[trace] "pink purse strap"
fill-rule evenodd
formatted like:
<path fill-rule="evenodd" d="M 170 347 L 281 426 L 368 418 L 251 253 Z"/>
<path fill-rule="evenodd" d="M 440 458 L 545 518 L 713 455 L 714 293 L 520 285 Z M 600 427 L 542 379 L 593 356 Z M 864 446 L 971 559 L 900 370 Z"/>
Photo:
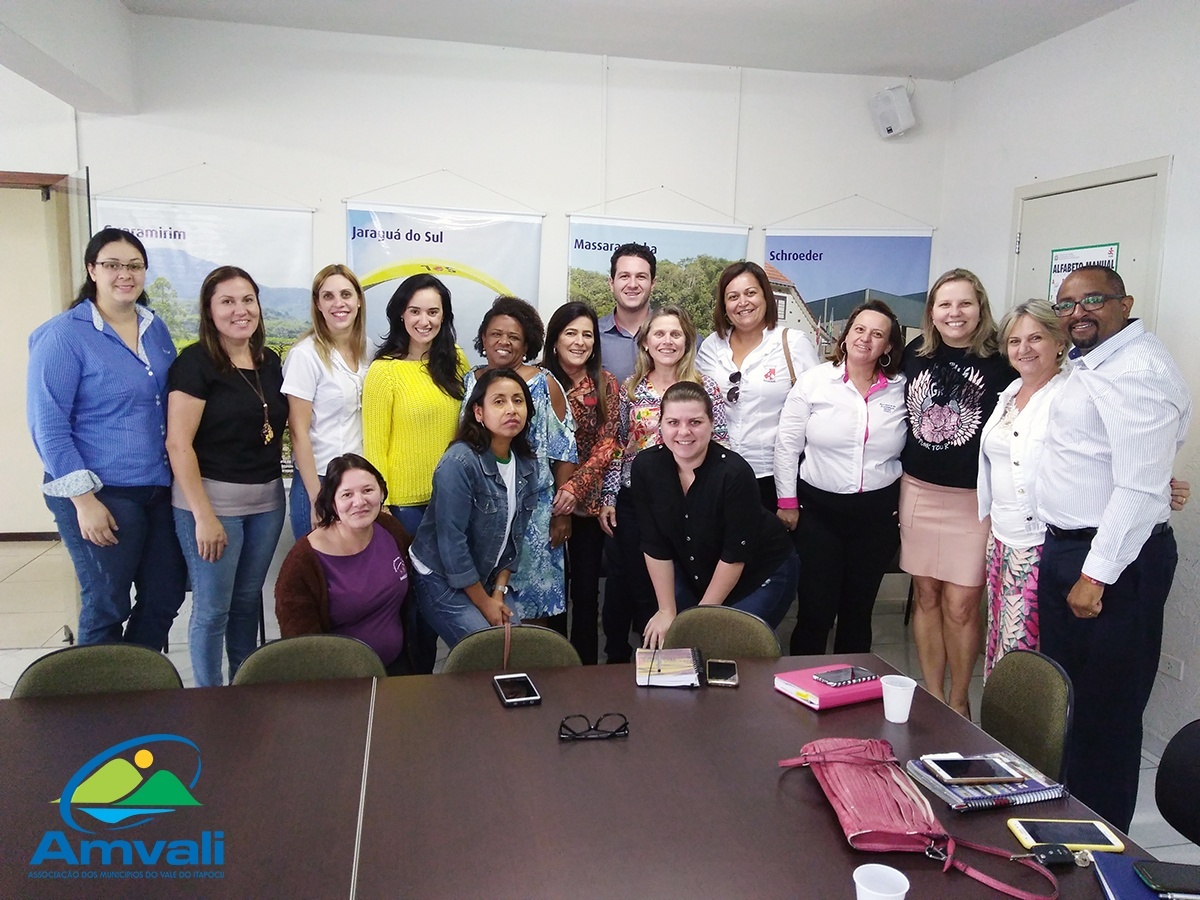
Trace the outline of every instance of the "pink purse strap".
<path fill-rule="evenodd" d="M 502 667 L 502 671 L 507 671 L 509 662 L 511 648 L 512 628 L 510 619 L 505 618 L 504 625 L 504 643 Z"/>
<path fill-rule="evenodd" d="M 1057 880 L 1049 870 L 1032 859 L 1024 858 L 1013 860 L 1032 869 L 1047 879 L 1053 887 L 1053 893 L 1049 897 L 1014 887 L 982 872 L 955 857 L 956 846 L 967 847 L 980 852 L 1011 860 L 1012 856 L 1010 851 L 950 837 L 947 841 L 945 850 L 937 850 L 933 848 L 925 854 L 936 859 L 941 855 L 943 863 L 943 872 L 949 871 L 951 867 L 996 890 L 1020 900 L 1053 900 L 1059 896 Z"/>

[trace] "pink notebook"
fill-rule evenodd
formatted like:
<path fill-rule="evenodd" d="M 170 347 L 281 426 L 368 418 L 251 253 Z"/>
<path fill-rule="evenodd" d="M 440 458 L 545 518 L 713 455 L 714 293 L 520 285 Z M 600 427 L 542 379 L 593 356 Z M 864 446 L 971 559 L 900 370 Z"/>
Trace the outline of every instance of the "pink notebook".
<path fill-rule="evenodd" d="M 819 710 L 882 698 L 882 685 L 877 679 L 839 687 L 832 687 L 814 679 L 813 674 L 847 667 L 845 663 L 833 663 L 821 666 L 776 674 L 774 681 L 775 689 L 811 708 Z"/>

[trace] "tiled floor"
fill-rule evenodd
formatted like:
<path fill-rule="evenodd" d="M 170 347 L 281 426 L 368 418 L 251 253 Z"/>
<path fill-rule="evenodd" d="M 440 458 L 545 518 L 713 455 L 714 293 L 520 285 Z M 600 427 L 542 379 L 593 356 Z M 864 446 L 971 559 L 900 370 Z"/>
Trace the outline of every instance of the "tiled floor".
<path fill-rule="evenodd" d="M 75 584 L 69 559 L 60 543 L 0 542 L 0 698 L 7 698 L 20 672 L 39 656 L 63 646 L 64 625 L 76 629 Z M 1159 759 L 1144 750 L 1139 803 L 1129 835 L 1162 860 L 1200 864 L 1200 849 L 1165 823 L 1154 803 L 1154 779 Z M 890 664 L 920 680 L 920 672 L 911 635 L 902 622 L 907 586 L 907 576 L 891 575 L 886 577 L 874 613 L 874 650 Z M 187 686 L 193 684 L 191 663 L 187 651 L 187 623 L 191 609 L 189 598 L 171 632 L 169 655 Z M 276 572 L 293 541 L 286 526 L 267 581 L 265 595 L 271 597 Z M 972 709 L 978 710 L 982 689 L 982 661 L 970 688 Z M 785 648 L 795 617 L 788 617 L 777 631 Z M 267 639 L 280 636 L 268 603 Z M 439 648 L 444 659 L 445 646 Z"/>

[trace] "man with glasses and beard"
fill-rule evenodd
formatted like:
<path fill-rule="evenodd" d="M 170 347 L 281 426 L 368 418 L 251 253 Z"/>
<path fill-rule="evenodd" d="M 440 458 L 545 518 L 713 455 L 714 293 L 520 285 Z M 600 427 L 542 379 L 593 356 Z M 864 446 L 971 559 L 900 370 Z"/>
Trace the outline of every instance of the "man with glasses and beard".
<path fill-rule="evenodd" d="M 1040 567 L 1038 595 L 1042 650 L 1062 665 L 1073 681 L 1076 705 L 1065 775 L 1073 794 L 1123 830 L 1129 829 L 1136 802 L 1142 738 L 1142 716 L 1152 689 L 1160 654 L 1164 609 L 1178 558 L 1175 538 L 1169 524 L 1171 467 L 1188 429 L 1191 407 L 1187 386 L 1162 342 L 1129 315 L 1133 302 L 1115 269 L 1091 265 L 1074 270 L 1062 284 L 1053 307 L 1073 341 L 1066 384 L 1054 401 L 1036 487 L 1039 517 L 1048 524 Z"/>

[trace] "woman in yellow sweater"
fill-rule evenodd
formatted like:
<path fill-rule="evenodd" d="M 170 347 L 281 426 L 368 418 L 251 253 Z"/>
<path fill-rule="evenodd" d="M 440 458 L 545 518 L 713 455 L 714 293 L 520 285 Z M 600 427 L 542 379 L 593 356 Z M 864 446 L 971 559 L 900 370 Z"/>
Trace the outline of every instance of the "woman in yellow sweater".
<path fill-rule="evenodd" d="M 385 475 L 392 512 L 410 534 L 415 534 L 430 499 L 434 468 L 456 433 L 464 390 L 463 378 L 470 366 L 461 348 L 457 347 L 450 292 L 438 278 L 423 273 L 404 279 L 390 299 L 386 311 L 390 330 L 367 372 L 363 390 L 363 436 L 365 457 Z M 409 633 L 414 636 L 414 662 L 417 673 L 432 672 L 436 654 L 436 633 L 421 620 L 418 613 Z"/>

